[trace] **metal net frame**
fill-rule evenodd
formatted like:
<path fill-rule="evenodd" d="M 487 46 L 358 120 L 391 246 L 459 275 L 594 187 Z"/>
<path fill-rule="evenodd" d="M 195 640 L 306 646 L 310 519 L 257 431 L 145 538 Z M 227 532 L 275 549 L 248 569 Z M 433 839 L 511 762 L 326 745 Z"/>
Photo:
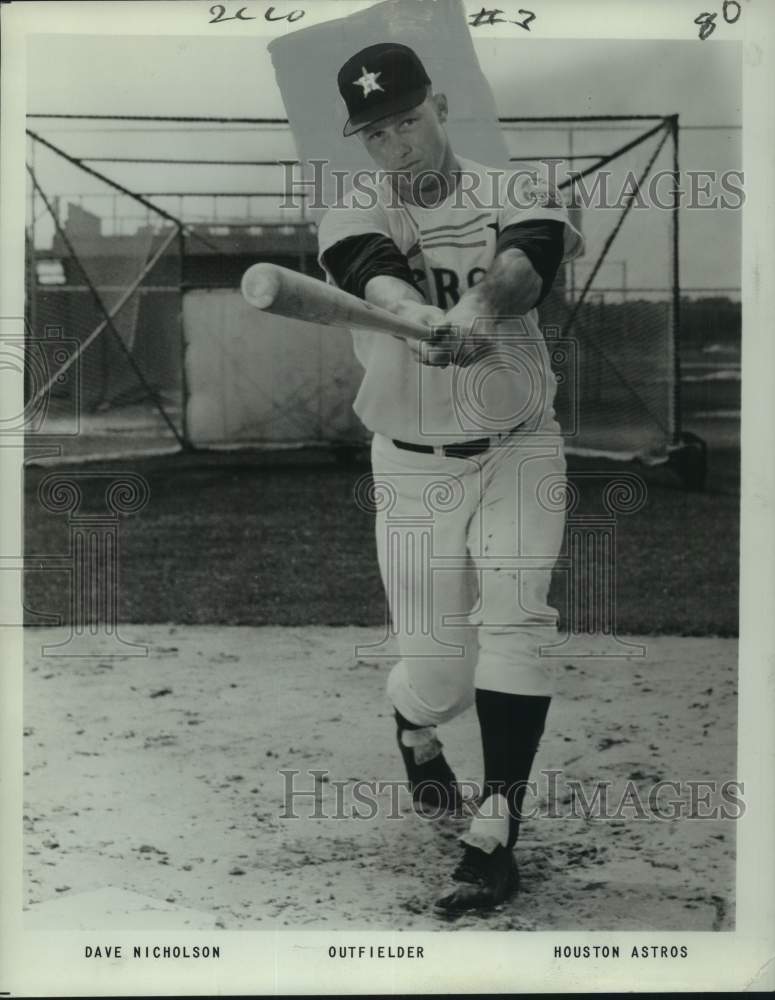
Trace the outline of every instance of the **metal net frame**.
<path fill-rule="evenodd" d="M 27 244 L 29 249 L 26 312 L 27 359 L 25 389 L 27 407 L 44 406 L 44 416 L 28 437 L 28 450 L 54 445 L 54 457 L 65 460 L 158 450 L 178 450 L 186 444 L 181 361 L 182 332 L 179 321 L 182 284 L 184 226 L 175 217 L 88 166 L 30 128 L 27 166 L 29 197 Z M 145 218 L 114 253 L 106 256 L 101 238 L 101 218 L 59 191 L 68 177 L 78 183 L 88 176 L 94 198 L 107 194 L 125 205 L 143 206 Z M 41 254 L 36 234 L 43 226 L 51 232 L 49 252 Z M 57 177 L 56 185 L 41 179 L 41 173 Z"/>
<path fill-rule="evenodd" d="M 679 184 L 679 116 L 624 116 L 514 117 L 500 119 L 507 139 L 518 138 L 519 152 L 510 159 L 541 167 L 557 179 L 572 218 L 589 244 L 584 260 L 566 264 L 539 311 L 542 326 L 554 349 L 558 381 L 557 408 L 568 452 L 655 464 L 666 461 L 685 444 L 681 425 L 680 318 L 681 294 L 679 250 L 680 195 Z M 660 174 L 668 176 L 667 204 L 660 210 L 642 201 L 642 193 Z M 610 268 L 620 268 L 621 285 L 611 286 Z M 590 198 L 590 190 L 603 200 L 602 206 Z M 635 287 L 626 278 L 636 274 Z M 624 258 L 613 260 L 617 248 Z"/>
<path fill-rule="evenodd" d="M 102 173 L 102 164 L 129 165 L 132 169 L 163 164 L 228 166 L 281 170 L 284 178 L 297 161 L 286 155 L 221 159 L 169 156 L 74 156 L 30 128 L 31 227 L 27 242 L 33 270 L 36 266 L 35 217 L 37 202 L 54 222 L 56 236 L 78 269 L 80 290 L 96 313 L 91 324 L 76 308 L 69 311 L 60 326 L 77 328 L 79 376 L 88 391 L 79 395 L 82 412 L 106 421 L 138 392 L 157 417 L 157 431 L 131 442 L 140 453 L 164 438 L 167 450 L 198 447 L 186 419 L 192 397 L 186 375 L 182 299 L 184 291 L 206 285 L 236 288 L 244 261 L 239 259 L 240 234 L 285 233 L 284 250 L 275 249 L 272 260 L 316 274 L 308 230 L 315 232 L 302 208 L 296 219 L 270 219 L 271 212 L 254 214 L 257 200 L 288 197 L 283 184 L 271 183 L 260 191 L 134 190 Z M 558 359 L 558 407 L 569 451 L 660 463 L 683 444 L 680 401 L 679 124 L 677 115 L 500 118 L 505 137 L 520 140 L 512 161 L 559 164 L 563 178 L 560 185 L 578 222 L 576 194 L 586 180 L 627 165 L 636 182 L 583 262 L 569 265 L 541 310 L 542 325 L 555 341 L 552 359 Z M 69 238 L 57 205 L 36 177 L 36 150 L 44 149 L 102 186 L 113 200 L 114 236 L 117 199 L 138 209 L 157 232 L 145 244 L 134 230 L 134 267 L 112 283 L 91 278 L 77 239 Z M 625 283 L 643 253 L 624 249 L 624 260 L 613 260 L 613 251 L 626 242 L 641 187 L 666 157 L 673 182 L 672 204 L 655 224 L 664 228 L 666 275 L 659 288 L 647 288 L 652 301 Z M 162 116 L 39 115 L 35 118 L 142 122 L 158 133 L 173 121 L 186 127 L 290 136 L 287 119 Z M 174 391 L 158 382 L 164 338 L 161 334 L 148 351 L 147 312 L 140 304 L 167 294 L 178 306 L 169 312 L 161 325 L 176 325 L 177 355 L 166 361 Z M 43 291 L 34 273 L 28 281 L 28 324 L 38 339 L 43 328 L 57 327 L 40 313 L 42 297 L 50 303 L 65 292 Z M 203 281 L 195 269 L 196 248 L 206 247 L 218 275 Z M 191 215 L 188 205 L 202 207 L 205 198 L 213 202 L 208 224 Z M 37 393 L 51 392 L 68 372 L 55 370 Z M 604 277 L 620 267 L 624 281 L 618 290 L 605 286 Z M 221 199 L 245 199 L 237 213 L 217 210 Z M 296 386 L 280 407 L 306 405 Z M 166 279 L 154 285 L 154 277 L 166 262 Z M 81 434 L 81 452 L 89 453 L 88 435 Z M 251 444 L 262 444 L 261 432 L 249 436 Z M 642 371 L 656 369 L 649 385 Z M 169 262 L 175 257 L 175 277 L 171 280 Z M 144 361 L 137 353 L 145 334 Z"/>

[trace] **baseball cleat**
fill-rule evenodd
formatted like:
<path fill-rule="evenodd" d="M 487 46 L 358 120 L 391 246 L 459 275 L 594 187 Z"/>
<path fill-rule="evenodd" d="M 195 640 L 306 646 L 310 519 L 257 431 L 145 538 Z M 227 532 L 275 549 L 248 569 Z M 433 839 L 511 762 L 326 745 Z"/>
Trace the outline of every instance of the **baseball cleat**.
<path fill-rule="evenodd" d="M 452 875 L 452 880 L 459 884 L 450 892 L 435 902 L 435 909 L 438 915 L 451 916 L 468 911 L 486 911 L 503 902 L 518 891 L 519 885 L 518 869 L 511 849 L 498 844 L 490 853 L 466 844 L 463 857 Z"/>

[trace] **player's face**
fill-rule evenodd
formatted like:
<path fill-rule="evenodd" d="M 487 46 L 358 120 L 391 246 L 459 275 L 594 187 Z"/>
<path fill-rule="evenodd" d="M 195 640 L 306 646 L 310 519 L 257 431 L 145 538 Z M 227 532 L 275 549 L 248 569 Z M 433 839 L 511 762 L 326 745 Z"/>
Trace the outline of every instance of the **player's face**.
<path fill-rule="evenodd" d="M 386 171 L 399 173 L 399 186 L 411 185 L 418 180 L 422 188 L 436 182 L 429 175 L 424 182 L 420 175 L 442 170 L 448 150 L 448 140 L 444 126 L 446 118 L 446 103 L 441 94 L 427 97 L 423 103 L 412 109 L 381 120 L 362 131 L 361 136 L 367 150 L 378 167 Z"/>

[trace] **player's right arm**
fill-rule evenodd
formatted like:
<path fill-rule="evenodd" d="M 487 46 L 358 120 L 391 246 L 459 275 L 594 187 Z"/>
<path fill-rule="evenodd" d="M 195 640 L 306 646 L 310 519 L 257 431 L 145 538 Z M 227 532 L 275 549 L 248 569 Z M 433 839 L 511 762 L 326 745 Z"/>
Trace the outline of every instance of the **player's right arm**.
<path fill-rule="evenodd" d="M 437 326 L 444 321 L 445 314 L 440 308 L 426 303 L 420 291 L 412 284 L 388 274 L 376 274 L 366 284 L 364 298 L 369 302 L 405 319 L 431 327 Z"/>
<path fill-rule="evenodd" d="M 329 277 L 338 287 L 398 316 L 431 327 L 438 324 L 444 317 L 443 311 L 425 302 L 424 296 L 414 281 L 408 260 L 390 236 L 387 225 L 377 205 L 374 209 L 356 209 L 332 208 L 322 219 L 319 232 L 320 262 Z"/>

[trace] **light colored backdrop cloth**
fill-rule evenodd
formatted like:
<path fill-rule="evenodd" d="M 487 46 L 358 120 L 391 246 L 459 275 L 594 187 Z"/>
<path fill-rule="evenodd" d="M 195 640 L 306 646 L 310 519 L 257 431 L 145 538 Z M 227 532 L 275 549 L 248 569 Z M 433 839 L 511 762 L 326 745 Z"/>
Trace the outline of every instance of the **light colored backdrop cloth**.
<path fill-rule="evenodd" d="M 448 135 L 457 154 L 494 166 L 506 166 L 509 157 L 498 123 L 495 101 L 477 59 L 461 0 L 389 0 L 365 11 L 294 32 L 272 41 L 269 46 L 276 76 L 300 160 L 325 160 L 324 197 L 330 202 L 335 190 L 332 170 L 373 169 L 373 165 L 357 136 L 344 139 L 342 131 L 348 116 L 337 86 L 337 73 L 346 60 L 362 48 L 380 42 L 395 41 L 412 47 L 425 66 L 435 91 L 445 93 L 449 101 Z M 322 209 L 310 209 L 310 217 L 315 219 Z"/>

